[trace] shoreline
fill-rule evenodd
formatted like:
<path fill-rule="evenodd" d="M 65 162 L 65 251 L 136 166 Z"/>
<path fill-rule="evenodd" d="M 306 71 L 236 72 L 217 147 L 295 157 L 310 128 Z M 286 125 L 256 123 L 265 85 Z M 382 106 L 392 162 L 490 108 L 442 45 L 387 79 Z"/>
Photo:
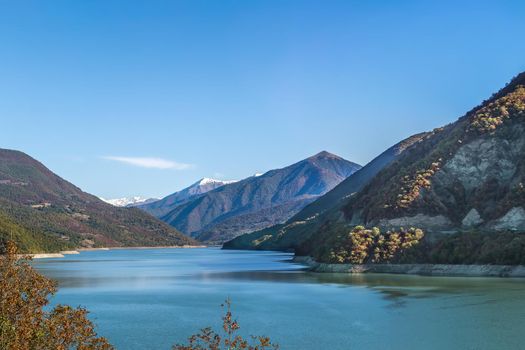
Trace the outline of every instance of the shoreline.
<path fill-rule="evenodd" d="M 66 256 L 64 255 L 76 255 L 81 253 L 77 250 L 68 250 L 66 251 L 61 251 L 57 253 L 43 253 L 17 254 L 20 256 L 28 256 L 34 259 L 56 258 L 62 258 Z"/>
<path fill-rule="evenodd" d="M 135 247 L 111 247 L 89 248 L 80 248 L 73 250 L 61 251 L 57 253 L 40 253 L 18 254 L 21 256 L 29 256 L 33 259 L 61 258 L 63 258 L 67 255 L 76 255 L 82 252 L 91 251 L 99 251 L 122 250 L 135 250 L 158 249 L 171 249 L 175 248 L 180 249 L 185 249 L 206 248 L 206 245 L 185 245 L 181 246 L 159 246 L 149 247 L 145 246 Z"/>
<path fill-rule="evenodd" d="M 525 265 L 459 265 L 437 264 L 369 264 L 361 265 L 320 263 L 308 256 L 297 256 L 292 259 L 293 263 L 298 263 L 306 265 L 309 271 L 319 273 L 342 273 L 353 274 L 372 273 L 395 274 L 415 275 L 441 277 L 498 277 L 502 278 L 509 277 L 525 277 Z"/>
<path fill-rule="evenodd" d="M 179 249 L 191 249 L 202 248 L 206 248 L 209 246 L 203 245 L 184 245 L 180 246 L 156 246 L 150 247 L 146 246 L 128 247 L 118 247 L 96 248 L 85 248 L 83 249 L 90 250 L 136 250 L 157 249 L 174 249 L 172 248 Z"/>

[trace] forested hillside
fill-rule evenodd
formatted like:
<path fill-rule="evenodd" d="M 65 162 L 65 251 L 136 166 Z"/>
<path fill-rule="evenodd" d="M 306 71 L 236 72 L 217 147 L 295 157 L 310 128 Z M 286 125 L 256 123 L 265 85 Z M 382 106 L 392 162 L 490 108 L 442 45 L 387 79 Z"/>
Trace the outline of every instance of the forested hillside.
<path fill-rule="evenodd" d="M 361 191 L 347 200 L 341 208 L 341 220 L 327 220 L 297 249 L 299 254 L 311 255 L 322 261 L 337 261 L 345 258 L 340 255 L 342 246 L 353 247 L 348 241 L 353 239 L 349 233 L 357 225 L 368 227 L 377 227 L 385 232 L 414 227 L 425 231 L 425 237 L 414 251 L 420 251 L 417 261 L 430 261 L 443 263 L 453 261 L 465 263 L 491 260 L 487 250 L 493 250 L 493 262 L 509 261 L 519 263 L 523 239 L 521 235 L 525 229 L 525 72 L 515 78 L 507 86 L 454 123 L 435 130 L 406 151 L 399 159 L 378 173 Z"/>
<path fill-rule="evenodd" d="M 84 192 L 75 186 L 56 175 L 36 160 L 19 151 L 0 149 L 0 238 L 3 242 L 12 236 L 23 252 L 46 252 L 81 247 L 122 246 L 147 246 L 191 244 L 195 242 L 164 223 L 136 208 L 118 208 L 106 203 L 94 196 Z"/>

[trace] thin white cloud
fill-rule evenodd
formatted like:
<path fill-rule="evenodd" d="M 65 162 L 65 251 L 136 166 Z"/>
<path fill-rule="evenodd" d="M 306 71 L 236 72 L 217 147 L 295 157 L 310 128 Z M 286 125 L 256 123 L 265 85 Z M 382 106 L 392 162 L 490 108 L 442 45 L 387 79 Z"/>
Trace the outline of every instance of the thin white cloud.
<path fill-rule="evenodd" d="M 161 158 L 149 157 L 133 157 L 111 156 L 104 156 L 100 158 L 108 160 L 115 161 L 139 167 L 147 168 L 162 169 L 187 170 L 195 166 L 191 164 L 181 163 Z"/>

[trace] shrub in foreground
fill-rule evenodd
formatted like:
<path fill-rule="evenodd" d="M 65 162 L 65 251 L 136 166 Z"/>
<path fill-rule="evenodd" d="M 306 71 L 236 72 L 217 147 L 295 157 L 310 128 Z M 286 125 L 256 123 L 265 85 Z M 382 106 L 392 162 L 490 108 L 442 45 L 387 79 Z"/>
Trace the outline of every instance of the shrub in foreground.
<path fill-rule="evenodd" d="M 69 306 L 59 305 L 50 311 L 45 311 L 44 307 L 49 303 L 48 297 L 56 292 L 56 283 L 35 271 L 29 263 L 30 257 L 18 257 L 16 245 L 12 242 L 7 242 L 5 252 L 0 258 L 0 349 L 21 350 L 33 349 L 38 350 L 42 349 L 67 350 L 74 348 L 80 350 L 108 350 L 113 348 L 104 337 L 97 337 L 93 323 L 87 319 L 88 310 L 81 308 L 73 308 Z"/>
<path fill-rule="evenodd" d="M 252 336 L 251 342 L 241 336 L 236 334 L 240 327 L 238 322 L 234 320 L 231 311 L 231 304 L 229 298 L 222 306 L 226 308 L 226 313 L 221 320 L 223 320 L 222 335 L 209 328 L 204 328 L 198 333 L 188 338 L 188 344 L 184 345 L 178 344 L 173 347 L 173 350 L 252 350 L 279 349 L 278 345 L 271 343 L 270 338 L 262 336 Z"/>

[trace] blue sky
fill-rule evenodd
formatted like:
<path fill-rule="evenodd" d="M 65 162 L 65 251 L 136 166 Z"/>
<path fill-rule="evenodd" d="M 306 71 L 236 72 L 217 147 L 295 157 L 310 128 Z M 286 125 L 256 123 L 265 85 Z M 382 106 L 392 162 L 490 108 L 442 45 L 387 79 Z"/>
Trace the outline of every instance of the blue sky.
<path fill-rule="evenodd" d="M 35 157 L 61 176 L 87 191 L 107 198 L 134 195 L 163 196 L 206 176 L 237 180 L 267 170 L 288 165 L 325 149 L 362 165 L 394 143 L 410 135 L 449 123 L 489 96 L 525 68 L 525 1 L 502 1 L 276 1 L 110 1 L 0 1 L 0 147 L 21 150 Z"/>

